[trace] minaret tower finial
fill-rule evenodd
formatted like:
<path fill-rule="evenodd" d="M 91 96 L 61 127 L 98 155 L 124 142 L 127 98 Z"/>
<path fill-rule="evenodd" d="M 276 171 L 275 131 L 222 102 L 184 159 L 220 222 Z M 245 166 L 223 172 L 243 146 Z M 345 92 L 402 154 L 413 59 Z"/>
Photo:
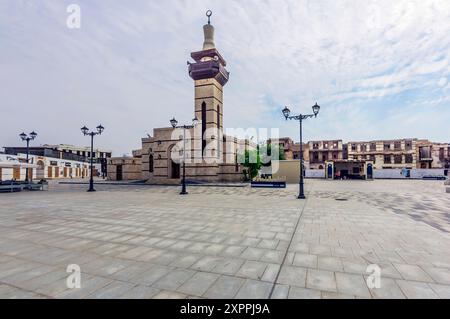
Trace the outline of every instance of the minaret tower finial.
<path fill-rule="evenodd" d="M 212 11 L 211 10 L 207 10 L 206 15 L 208 18 L 208 24 L 210 24 L 210 18 L 212 14 Z"/>
<path fill-rule="evenodd" d="M 204 37 L 203 50 L 213 49 L 215 48 L 214 39 L 214 27 L 210 22 L 210 18 L 212 14 L 212 13 L 211 9 L 206 12 L 206 16 L 208 17 L 208 24 L 204 25 L 203 27 L 204 33 Z"/>

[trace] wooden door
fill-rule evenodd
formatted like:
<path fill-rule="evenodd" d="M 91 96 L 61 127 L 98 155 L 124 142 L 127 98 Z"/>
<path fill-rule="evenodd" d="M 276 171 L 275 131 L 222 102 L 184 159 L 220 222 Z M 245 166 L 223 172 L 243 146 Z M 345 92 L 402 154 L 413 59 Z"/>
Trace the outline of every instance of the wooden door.
<path fill-rule="evenodd" d="M 67 167 L 64 167 L 63 170 L 63 177 L 67 177 Z"/>
<path fill-rule="evenodd" d="M 47 172 L 48 178 L 52 178 L 53 176 L 52 172 L 52 168 L 50 165 L 48 168 L 48 174 Z"/>
<path fill-rule="evenodd" d="M 28 177 L 29 181 L 32 181 L 33 179 L 33 168 L 28 168 Z"/>
<path fill-rule="evenodd" d="M 20 172 L 21 174 L 20 168 L 16 167 L 14 168 L 13 169 L 13 179 L 18 180 L 20 180 L 20 174 L 21 176 Z"/>
<path fill-rule="evenodd" d="M 55 167 L 55 178 L 59 178 L 59 167 Z"/>

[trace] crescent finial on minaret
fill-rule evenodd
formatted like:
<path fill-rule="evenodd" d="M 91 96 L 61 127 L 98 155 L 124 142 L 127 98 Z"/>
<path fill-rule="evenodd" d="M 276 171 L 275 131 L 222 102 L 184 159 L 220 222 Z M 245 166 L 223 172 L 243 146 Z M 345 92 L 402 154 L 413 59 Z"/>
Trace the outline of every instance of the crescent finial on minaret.
<path fill-rule="evenodd" d="M 212 12 L 213 11 L 209 10 L 206 13 L 207 18 L 208 16 L 208 24 L 204 25 L 203 30 L 204 28 L 204 37 L 203 50 L 206 50 L 215 48 L 214 39 L 214 28 L 210 23 L 210 18 L 212 14 Z"/>
<path fill-rule="evenodd" d="M 208 16 L 208 24 L 210 24 L 210 18 L 212 15 L 212 11 L 211 10 L 207 10 L 206 13 L 207 18 Z"/>

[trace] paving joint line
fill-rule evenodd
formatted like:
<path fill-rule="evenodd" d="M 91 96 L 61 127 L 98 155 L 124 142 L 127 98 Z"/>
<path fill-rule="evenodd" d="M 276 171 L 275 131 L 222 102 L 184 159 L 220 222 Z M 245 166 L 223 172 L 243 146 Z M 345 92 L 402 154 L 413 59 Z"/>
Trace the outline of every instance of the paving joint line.
<path fill-rule="evenodd" d="M 307 195 L 308 195 L 305 199 L 304 204 L 301 211 L 296 223 L 295 227 L 289 242 L 288 246 L 284 255 L 283 259 L 272 286 L 268 299 L 272 299 L 272 296 L 276 285 L 283 266 L 284 265 L 291 246 L 294 237 L 297 231 L 298 226 L 300 222 L 300 220 L 306 207 L 308 199 L 309 199 L 309 195 L 311 191 L 309 191 Z"/>

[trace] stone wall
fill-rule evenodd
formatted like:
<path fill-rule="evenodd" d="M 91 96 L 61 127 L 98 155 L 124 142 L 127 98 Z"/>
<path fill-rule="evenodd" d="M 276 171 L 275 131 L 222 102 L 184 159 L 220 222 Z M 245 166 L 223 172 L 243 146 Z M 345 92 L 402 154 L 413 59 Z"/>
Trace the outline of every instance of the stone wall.
<path fill-rule="evenodd" d="M 407 178 L 402 174 L 402 169 L 374 169 L 374 179 L 403 179 Z M 410 169 L 410 178 L 415 179 L 420 179 L 424 176 L 430 176 L 444 175 L 444 169 Z"/>
<path fill-rule="evenodd" d="M 112 181 L 123 180 L 142 180 L 142 173 L 141 169 L 142 163 L 140 158 L 120 157 L 116 157 L 114 158 L 110 158 L 107 163 L 107 179 Z M 121 179 L 119 178 L 118 173 L 118 166 L 120 166 L 122 170 Z"/>

